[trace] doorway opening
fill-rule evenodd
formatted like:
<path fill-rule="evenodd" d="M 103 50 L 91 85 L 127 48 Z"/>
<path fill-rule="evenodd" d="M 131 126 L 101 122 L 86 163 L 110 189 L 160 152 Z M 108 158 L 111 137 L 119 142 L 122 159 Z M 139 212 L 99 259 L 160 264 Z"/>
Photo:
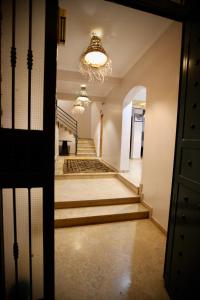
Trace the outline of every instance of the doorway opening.
<path fill-rule="evenodd" d="M 116 234 L 122 225 L 122 235 L 126 236 L 125 232 L 139 232 L 139 236 L 130 240 L 123 241 L 129 245 L 130 255 L 132 250 L 139 255 L 142 243 L 141 235 L 149 226 L 151 233 L 147 237 L 147 241 L 153 241 L 152 236 L 156 234 L 158 243 L 156 247 L 162 244 L 163 256 L 165 237 L 154 225 L 166 233 L 166 225 L 168 216 L 173 162 L 172 157 L 175 140 L 176 117 L 177 111 L 181 31 L 181 24 L 167 19 L 107 2 L 93 1 L 86 1 L 82 2 L 78 1 L 60 1 L 60 6 L 70 12 L 66 34 L 66 44 L 58 46 L 57 95 L 57 105 L 70 116 L 81 85 L 86 84 L 89 98 L 92 102 L 87 106 L 84 113 L 78 116 L 71 116 L 77 121 L 78 135 L 78 153 L 73 145 L 75 140 L 73 132 L 67 138 L 70 145 L 68 153 L 57 158 L 60 162 L 60 172 L 56 173 L 55 185 L 56 189 L 55 197 L 56 259 L 56 289 L 59 297 L 70 291 L 73 299 L 79 299 L 82 291 L 86 292 L 86 299 L 94 297 L 85 291 L 85 283 L 86 279 L 82 280 L 75 270 L 76 276 L 73 283 L 65 271 L 68 265 L 74 269 L 73 262 L 78 259 L 80 269 L 84 268 L 84 261 L 91 260 L 97 268 L 96 275 L 104 279 L 108 270 L 106 266 L 116 266 L 116 258 L 112 253 L 116 246 L 119 258 L 122 254 L 118 242 L 113 248 L 111 235 L 116 235 L 119 242 L 122 236 Z M 83 46 L 87 45 L 90 31 L 99 25 L 103 31 L 102 43 L 112 59 L 113 69 L 112 76 L 105 78 L 104 84 L 96 84 L 85 79 L 79 72 L 78 65 Z M 121 288 L 128 298 L 133 293 L 131 284 L 133 277 L 129 276 L 122 262 L 122 267 L 117 274 L 111 273 L 112 280 L 120 282 L 119 294 Z M 86 172 L 90 160 L 101 162 L 108 168 L 106 172 Z M 98 251 L 94 245 L 100 247 L 104 245 L 109 257 L 110 263 L 103 254 L 102 259 L 92 255 Z M 117 295 L 112 294 L 111 289 L 105 290 L 106 281 L 102 279 L 100 297 L 106 292 L 106 296 L 110 294 L 112 299 L 117 299 Z M 73 172 L 71 160 L 78 161 L 83 167 L 82 172 Z M 94 156 L 87 155 L 85 148 L 89 149 L 88 140 L 93 141 Z M 66 134 L 69 131 L 57 116 L 57 127 Z M 164 255 L 159 266 L 158 277 L 162 278 Z M 161 288 L 162 299 L 167 299 L 166 291 Z M 67 165 L 71 165 L 71 172 L 63 172 Z M 70 235 L 70 245 L 64 241 L 64 237 Z M 176 79 L 172 83 L 169 74 L 176 74 Z M 96 285 L 95 277 L 93 281 L 88 281 L 88 285 Z M 91 273 L 91 268 L 85 268 L 86 275 Z M 110 235 L 101 235 L 101 227 L 103 232 L 110 232 Z M 86 246 L 85 241 L 91 246 L 91 253 Z M 65 255 L 66 251 L 70 253 L 70 261 Z M 163 169 L 167 174 L 167 178 L 162 177 Z M 134 39 L 130 41 L 130 35 L 134 35 Z M 160 199 L 164 199 L 164 203 L 160 204 Z M 64 277 L 66 286 L 62 286 Z M 153 219 L 148 218 L 153 212 Z M 151 247 L 147 242 L 144 247 Z M 164 131 L 165 139 L 161 138 Z M 93 225 L 87 227 L 79 225 Z M 92 292 L 96 293 L 96 287 Z M 144 168 L 142 175 L 142 164 Z M 143 260 L 148 257 L 144 255 Z M 158 186 L 162 187 L 157 191 Z M 139 256 L 133 258 L 137 260 Z"/>
<path fill-rule="evenodd" d="M 139 185 L 141 184 L 142 170 L 142 161 L 144 145 L 144 133 L 145 123 L 144 125 L 145 116 L 146 102 L 147 94 L 146 87 L 142 86 L 136 86 L 131 89 L 126 96 L 123 102 L 122 121 L 122 127 L 121 150 L 121 162 L 120 169 L 124 176 L 134 184 Z"/>

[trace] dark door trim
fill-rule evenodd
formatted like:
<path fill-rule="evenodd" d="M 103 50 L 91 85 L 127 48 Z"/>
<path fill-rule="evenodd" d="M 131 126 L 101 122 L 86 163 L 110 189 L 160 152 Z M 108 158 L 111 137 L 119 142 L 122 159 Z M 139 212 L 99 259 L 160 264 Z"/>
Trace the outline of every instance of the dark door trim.
<path fill-rule="evenodd" d="M 46 139 L 46 155 L 45 159 L 47 163 L 45 164 L 46 183 L 43 189 L 43 214 L 44 254 L 44 299 L 55 299 L 55 278 L 54 243 L 54 168 L 55 134 L 55 108 L 56 94 L 55 96 L 56 88 L 56 68 L 57 34 L 57 20 L 58 2 L 57 0 L 51 1 L 46 1 L 46 10 L 45 33 L 45 50 L 44 73 L 44 103 L 43 122 L 44 132 L 48 135 Z"/>

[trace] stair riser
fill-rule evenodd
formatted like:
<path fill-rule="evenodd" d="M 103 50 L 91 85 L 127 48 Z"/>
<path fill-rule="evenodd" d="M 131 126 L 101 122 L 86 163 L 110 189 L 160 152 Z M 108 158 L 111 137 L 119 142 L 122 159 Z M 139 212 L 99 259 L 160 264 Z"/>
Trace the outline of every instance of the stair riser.
<path fill-rule="evenodd" d="M 106 199 L 90 200 L 72 201 L 65 201 L 55 202 L 55 209 L 72 208 L 84 207 L 97 206 L 113 205 L 126 204 L 140 203 L 140 198 L 139 196 L 137 197 L 124 198 L 112 199 Z"/>
<path fill-rule="evenodd" d="M 125 221 L 131 220 L 144 219 L 149 217 L 149 212 L 135 212 L 133 213 L 129 213 L 112 215 L 96 216 L 84 217 L 68 219 L 63 219 L 55 220 L 55 228 L 59 228 L 75 226 L 88 225 L 97 224 L 114 222 Z"/>
<path fill-rule="evenodd" d="M 96 152 L 77 152 L 77 155 L 82 155 L 83 156 L 88 155 L 92 155 L 96 156 Z"/>
<path fill-rule="evenodd" d="M 94 146 L 88 147 L 89 146 L 84 147 L 80 146 L 82 147 L 78 146 L 78 149 L 81 150 L 88 150 L 86 149 L 92 150 L 90 149 L 94 150 L 96 148 Z"/>
<path fill-rule="evenodd" d="M 96 152 L 96 149 L 94 148 L 77 148 L 77 151 L 80 152 Z"/>
<path fill-rule="evenodd" d="M 77 156 L 82 157 L 82 156 L 85 157 L 96 157 L 96 154 L 90 154 L 86 153 L 88 154 L 84 153 L 79 154 L 81 153 L 77 153 Z"/>

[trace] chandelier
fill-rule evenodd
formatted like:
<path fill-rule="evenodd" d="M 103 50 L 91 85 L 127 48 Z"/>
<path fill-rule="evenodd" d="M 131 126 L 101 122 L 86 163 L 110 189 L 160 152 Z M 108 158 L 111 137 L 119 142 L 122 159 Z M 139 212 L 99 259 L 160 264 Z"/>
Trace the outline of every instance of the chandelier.
<path fill-rule="evenodd" d="M 91 103 L 91 100 L 88 98 L 86 89 L 86 85 L 81 85 L 81 87 L 79 95 L 76 100 L 84 105 L 87 105 Z"/>
<path fill-rule="evenodd" d="M 91 103 L 91 101 L 88 97 L 86 89 L 86 85 L 82 84 L 81 87 L 79 94 L 80 95 L 76 98 L 75 103 L 73 106 L 72 111 L 73 114 L 82 114 L 85 110 L 85 106 L 88 106 L 89 103 Z"/>
<path fill-rule="evenodd" d="M 84 75 L 90 80 L 88 81 L 95 81 L 103 83 L 104 81 L 105 76 L 110 75 L 112 71 L 112 64 L 105 50 L 102 46 L 100 37 L 99 37 L 94 33 L 93 32 L 89 46 L 87 48 L 82 54 L 80 58 L 80 72 Z"/>
<path fill-rule="evenodd" d="M 76 101 L 74 105 L 73 104 L 72 113 L 74 115 L 79 115 L 84 113 L 85 109 L 85 108 L 82 103 L 81 103 L 77 101 Z"/>

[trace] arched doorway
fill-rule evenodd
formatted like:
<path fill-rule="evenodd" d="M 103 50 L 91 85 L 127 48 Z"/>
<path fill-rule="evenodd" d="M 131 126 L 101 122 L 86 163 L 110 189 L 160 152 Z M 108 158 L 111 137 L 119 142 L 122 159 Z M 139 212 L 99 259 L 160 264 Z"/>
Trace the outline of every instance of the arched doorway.
<path fill-rule="evenodd" d="M 146 87 L 142 86 L 134 86 L 128 93 L 125 97 L 123 102 L 122 119 L 122 126 L 121 147 L 120 170 L 124 172 L 129 171 L 130 158 L 141 158 L 143 153 L 144 128 L 144 115 L 146 103 Z"/>

